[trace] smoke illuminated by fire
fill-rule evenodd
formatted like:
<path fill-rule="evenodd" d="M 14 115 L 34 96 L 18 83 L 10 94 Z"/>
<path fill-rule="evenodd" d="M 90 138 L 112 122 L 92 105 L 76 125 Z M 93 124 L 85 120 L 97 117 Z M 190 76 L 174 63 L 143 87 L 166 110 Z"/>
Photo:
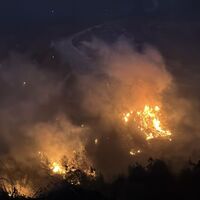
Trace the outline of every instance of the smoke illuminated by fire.
<path fill-rule="evenodd" d="M 48 70 L 44 72 L 34 66 L 26 64 L 18 70 L 14 70 L 10 67 L 4 66 L 6 73 L 0 76 L 1 80 L 6 80 L 5 84 L 12 82 L 12 91 L 18 91 L 18 80 L 23 91 L 16 93 L 17 99 L 14 103 L 9 94 L 3 101 L 8 102 L 8 107 L 2 106 L 2 113 L 1 118 L 3 126 L 0 137 L 3 151 L 8 153 L 1 157 L 3 163 L 9 163 L 6 167 L 0 165 L 0 176 L 9 181 L 4 181 L 2 188 L 12 196 L 34 196 L 35 192 L 52 183 L 59 180 L 75 185 L 81 184 L 81 178 L 82 174 L 90 180 L 96 178 L 100 172 L 107 181 L 118 175 L 126 172 L 129 166 L 139 158 L 143 159 L 147 149 L 149 150 L 147 156 L 151 154 L 151 146 L 149 140 L 160 138 L 171 140 L 172 133 L 168 128 L 167 121 L 161 106 L 156 106 L 164 104 L 161 100 L 163 92 L 167 89 L 171 82 L 171 76 L 167 71 L 161 55 L 152 48 L 144 49 L 143 53 L 138 52 L 126 42 L 120 41 L 110 46 L 100 40 L 93 43 L 83 43 L 95 53 L 100 53 L 90 66 L 85 66 L 81 61 L 74 68 L 72 63 L 71 67 L 53 80 L 51 79 L 56 75 Z M 23 111 L 21 116 L 12 115 Z M 9 162 L 9 155 L 15 165 Z M 13 65 L 20 65 L 14 60 Z M 72 51 L 67 49 L 63 53 Z M 78 56 L 73 60 L 79 60 Z M 62 78 L 66 72 L 66 78 Z"/>
<path fill-rule="evenodd" d="M 145 105 L 143 110 L 135 112 L 131 111 L 123 114 L 123 119 L 125 123 L 132 123 L 136 124 L 137 128 L 143 133 L 147 141 L 148 140 L 149 140 L 157 138 L 167 138 L 170 140 L 171 140 L 170 136 L 173 134 L 168 130 L 164 128 L 162 123 L 161 120 L 162 116 L 161 118 L 160 110 L 161 110 L 159 106 L 156 106 L 152 107 L 148 105 Z"/>

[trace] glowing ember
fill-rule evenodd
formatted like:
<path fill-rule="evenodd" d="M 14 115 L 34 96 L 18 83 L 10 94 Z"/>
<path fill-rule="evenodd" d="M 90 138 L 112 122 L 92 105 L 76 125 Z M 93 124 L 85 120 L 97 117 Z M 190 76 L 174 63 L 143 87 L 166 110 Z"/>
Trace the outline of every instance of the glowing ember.
<path fill-rule="evenodd" d="M 98 144 L 98 140 L 97 137 L 94 141 L 95 144 Z"/>
<path fill-rule="evenodd" d="M 128 122 L 130 117 L 133 113 L 133 111 L 126 113 L 124 113 L 124 118 L 123 118 L 126 123 Z"/>
<path fill-rule="evenodd" d="M 155 138 L 161 138 L 168 137 L 171 142 L 171 138 L 169 138 L 172 134 L 170 131 L 164 128 L 163 127 L 160 120 L 161 116 L 160 111 L 161 110 L 159 106 L 151 107 L 147 105 L 145 105 L 143 110 L 135 112 L 131 111 L 127 113 L 124 113 L 123 118 L 124 122 L 126 123 L 131 122 L 131 120 L 135 123 L 138 129 L 145 135 L 147 141 Z"/>
<path fill-rule="evenodd" d="M 131 149 L 129 153 L 131 156 L 134 156 L 141 153 L 141 150 L 139 149 L 137 150 Z"/>

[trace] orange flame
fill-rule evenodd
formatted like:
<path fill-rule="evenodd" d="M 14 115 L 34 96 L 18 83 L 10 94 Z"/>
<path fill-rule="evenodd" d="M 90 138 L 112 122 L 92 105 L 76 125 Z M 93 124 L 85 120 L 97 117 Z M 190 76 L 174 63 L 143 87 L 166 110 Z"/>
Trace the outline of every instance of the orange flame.
<path fill-rule="evenodd" d="M 135 112 L 131 111 L 123 114 L 123 121 L 126 123 L 130 122 L 132 118 L 132 122 L 136 124 L 138 129 L 145 135 L 147 141 L 148 140 L 149 140 L 157 138 L 169 138 L 169 140 L 171 140 L 170 136 L 173 134 L 168 130 L 163 127 L 160 119 L 161 117 L 160 111 L 161 111 L 160 107 L 158 106 L 150 107 L 152 106 L 146 105 L 145 105 L 143 110 Z"/>

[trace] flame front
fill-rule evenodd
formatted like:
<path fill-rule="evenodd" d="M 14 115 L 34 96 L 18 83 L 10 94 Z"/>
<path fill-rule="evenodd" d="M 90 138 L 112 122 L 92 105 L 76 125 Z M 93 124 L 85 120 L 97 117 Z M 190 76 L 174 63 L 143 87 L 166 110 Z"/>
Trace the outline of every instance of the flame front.
<path fill-rule="evenodd" d="M 137 128 L 145 135 L 146 140 L 149 140 L 157 138 L 167 138 L 170 140 L 171 140 L 170 136 L 172 135 L 171 131 L 167 130 L 168 129 L 163 128 L 161 121 L 161 117 L 160 110 L 161 110 L 159 106 L 156 106 L 152 107 L 148 105 L 145 105 L 143 110 L 141 111 L 137 111 L 135 112 L 131 111 L 123 114 L 123 120 L 125 123 L 132 122 L 135 124 L 136 124 Z"/>

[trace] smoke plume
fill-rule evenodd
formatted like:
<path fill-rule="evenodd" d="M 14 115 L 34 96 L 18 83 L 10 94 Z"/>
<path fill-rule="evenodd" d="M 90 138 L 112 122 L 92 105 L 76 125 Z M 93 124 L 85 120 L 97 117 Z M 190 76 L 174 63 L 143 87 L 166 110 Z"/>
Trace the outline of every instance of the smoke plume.
<path fill-rule="evenodd" d="M 62 40 L 56 43 L 54 48 L 60 59 L 58 64 L 62 65 L 57 74 L 55 69 L 45 68 L 35 61 L 31 57 L 14 53 L 1 62 L 0 85 L 1 90 L 0 117 L 0 158 L 2 163 L 0 171 L 1 176 L 16 182 L 20 178 L 25 176 L 35 188 L 39 183 L 45 185 L 49 180 L 45 172 L 41 170 L 39 153 L 43 153 L 49 162 L 60 162 L 63 158 L 73 166 L 88 171 L 92 166 L 108 180 L 122 173 L 126 173 L 128 166 L 136 162 L 143 162 L 150 157 L 162 158 L 171 162 L 181 157 L 187 160 L 191 153 L 195 151 L 195 147 L 188 151 L 186 145 L 199 138 L 198 133 L 199 128 L 197 112 L 193 112 L 192 104 L 186 98 L 178 96 L 177 87 L 174 82 L 174 78 L 167 68 L 164 59 L 157 49 L 149 45 L 144 45 L 139 49 L 126 39 L 121 39 L 111 44 L 96 38 L 90 41 L 84 41 L 76 50 L 77 54 L 73 52 L 68 40 Z M 143 109 L 145 105 L 160 106 L 168 129 L 172 131 L 172 140 L 158 139 L 147 141 L 134 126 L 125 126 L 123 119 L 123 114 L 132 110 L 137 111 Z M 134 151 L 139 153 L 135 155 Z"/>

